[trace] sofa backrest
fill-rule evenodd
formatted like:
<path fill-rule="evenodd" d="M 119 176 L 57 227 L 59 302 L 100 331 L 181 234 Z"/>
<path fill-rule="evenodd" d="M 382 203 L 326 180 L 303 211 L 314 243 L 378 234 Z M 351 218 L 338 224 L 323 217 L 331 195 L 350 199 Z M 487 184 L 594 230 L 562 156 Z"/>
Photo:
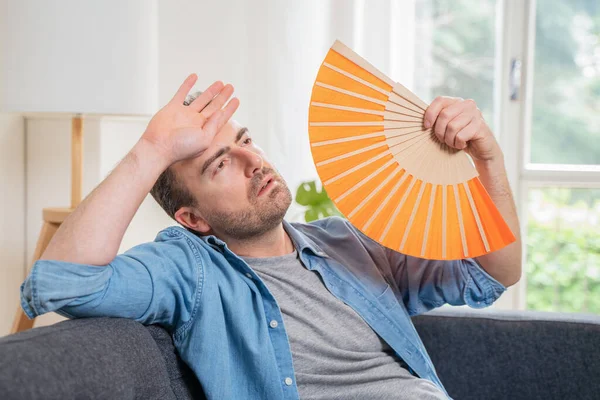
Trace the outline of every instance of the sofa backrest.
<path fill-rule="evenodd" d="M 89 318 L 64 321 L 54 325 L 37 328 L 0 338 L 0 400 L 53 399 L 70 400 L 91 398 L 130 399 L 176 399 L 164 359 L 159 346 L 143 325 L 132 320 L 113 318 Z"/>
<path fill-rule="evenodd" d="M 422 339 L 442 382 L 451 396 L 456 399 L 507 399 L 516 400 L 547 399 L 600 399 L 600 316 L 593 315 L 522 311 L 473 310 L 453 307 L 434 311 L 412 319 Z"/>

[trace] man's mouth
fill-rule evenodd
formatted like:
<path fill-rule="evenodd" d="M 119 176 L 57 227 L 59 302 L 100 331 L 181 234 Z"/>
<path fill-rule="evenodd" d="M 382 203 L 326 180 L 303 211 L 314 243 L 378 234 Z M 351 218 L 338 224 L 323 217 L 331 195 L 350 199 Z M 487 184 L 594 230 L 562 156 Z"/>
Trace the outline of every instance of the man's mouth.
<path fill-rule="evenodd" d="M 258 197 L 265 193 L 274 187 L 277 183 L 277 182 L 273 176 L 270 176 L 269 178 L 264 181 L 257 195 L 257 197 Z"/>

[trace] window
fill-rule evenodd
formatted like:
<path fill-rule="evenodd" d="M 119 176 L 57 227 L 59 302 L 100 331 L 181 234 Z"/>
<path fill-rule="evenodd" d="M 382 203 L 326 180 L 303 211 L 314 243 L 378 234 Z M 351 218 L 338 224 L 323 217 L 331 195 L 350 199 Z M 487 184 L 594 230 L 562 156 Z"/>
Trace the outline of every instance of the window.
<path fill-rule="evenodd" d="M 531 64 L 530 98 L 524 127 L 525 149 L 525 166 L 521 175 L 523 192 L 521 218 L 525 218 L 526 258 L 525 268 L 526 276 L 523 302 L 528 308 L 551 311 L 588 312 L 600 314 L 600 189 L 600 5 L 597 0 L 545 0 L 529 6 L 533 13 L 529 23 Z"/>
<path fill-rule="evenodd" d="M 551 311 L 568 311 L 600 313 L 600 4 L 597 0 L 486 0 L 477 2 L 464 0 L 415 0 L 416 28 L 414 91 L 427 102 L 440 94 L 474 99 L 501 143 L 522 226 L 524 258 L 524 277 L 501 300 L 502 308 L 526 308 Z"/>
<path fill-rule="evenodd" d="M 420 67 L 415 69 L 414 90 L 417 95 L 429 102 L 438 95 L 473 98 L 484 115 L 485 120 L 493 123 L 495 107 L 494 103 L 495 49 L 496 11 L 497 5 L 495 0 L 485 0 L 476 2 L 469 0 L 417 0 L 415 7 L 416 20 L 415 29 L 415 65 Z"/>

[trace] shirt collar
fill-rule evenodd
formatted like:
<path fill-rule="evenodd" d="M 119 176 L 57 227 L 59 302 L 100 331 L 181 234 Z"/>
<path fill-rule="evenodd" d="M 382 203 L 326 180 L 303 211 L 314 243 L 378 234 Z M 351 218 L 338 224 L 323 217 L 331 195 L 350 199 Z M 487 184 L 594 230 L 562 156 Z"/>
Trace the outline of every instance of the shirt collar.
<path fill-rule="evenodd" d="M 327 254 L 309 237 L 297 229 L 290 223 L 284 219 L 282 222 L 285 230 L 292 240 L 294 246 L 301 255 L 306 248 L 314 254 L 321 257 L 328 258 Z M 227 248 L 227 246 L 225 242 L 213 235 L 208 235 L 199 237 L 213 247 L 217 246 L 222 249 Z"/>
<path fill-rule="evenodd" d="M 300 254 L 306 249 L 309 249 L 312 253 L 318 256 L 327 258 L 328 257 L 326 253 L 309 237 L 302 232 L 295 228 L 292 224 L 283 219 L 283 226 L 286 231 L 290 237 L 294 245 Z"/>

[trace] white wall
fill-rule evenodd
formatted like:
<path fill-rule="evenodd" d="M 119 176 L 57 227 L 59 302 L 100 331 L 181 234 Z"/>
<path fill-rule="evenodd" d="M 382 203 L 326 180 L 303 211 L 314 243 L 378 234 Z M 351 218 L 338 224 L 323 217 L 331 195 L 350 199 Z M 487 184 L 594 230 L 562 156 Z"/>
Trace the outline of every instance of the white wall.
<path fill-rule="evenodd" d="M 25 148 L 24 121 L 22 117 L 13 115 L 0 114 L 0 337 L 9 331 L 16 311 L 19 304 L 19 287 L 24 277 L 23 267 L 25 260 L 25 226 L 24 222 L 25 208 Z"/>
<path fill-rule="evenodd" d="M 414 0 L 399 3 L 391 0 L 368 1 L 360 0 L 255 1 L 233 0 L 218 2 L 178 0 L 158 0 L 158 90 L 159 108 L 169 100 L 188 74 L 194 71 L 200 76 L 195 89 L 202 90 L 217 79 L 232 83 L 242 103 L 234 118 L 249 128 L 253 136 L 285 178 L 293 192 L 302 181 L 317 178 L 307 138 L 308 106 L 314 79 L 328 49 L 336 38 L 355 48 L 386 74 L 412 88 L 412 43 Z M 41 209 L 50 206 L 68 206 L 70 202 L 70 119 L 61 118 L 32 118 L 27 121 L 26 150 L 27 157 L 26 180 L 23 167 L 24 137 L 23 128 L 13 121 L 11 126 L 0 125 L 0 137 L 14 141 L 6 148 L 0 148 L 10 158 L 0 158 L 15 173 L 0 172 L 0 190 L 5 191 L 10 183 L 27 187 L 27 199 L 22 193 L 10 197 L 10 203 L 22 206 L 6 213 L 9 219 L 5 226 L 21 226 L 20 239 L 26 234 L 26 242 L 12 243 L 13 254 L 1 249 L 2 261 L 16 266 L 9 271 L 6 267 L 0 270 L 0 283 L 13 290 L 13 294 L 3 291 L 0 295 L 10 300 L 0 304 L 0 336 L 8 330 L 7 315 L 12 316 L 22 274 L 16 265 L 30 262 L 41 225 Z M 104 118 L 86 118 L 84 128 L 84 177 L 83 196 L 87 195 L 117 164 L 143 132 L 148 119 Z M 128 228 L 120 248 L 120 253 L 137 244 L 152 240 L 162 228 L 174 224 L 149 195 Z M 286 216 L 287 220 L 301 220 L 300 208 L 293 204 Z M 57 321 L 57 316 L 43 317 L 38 325 Z M 397 24 L 392 28 L 387 25 L 390 20 Z"/>

